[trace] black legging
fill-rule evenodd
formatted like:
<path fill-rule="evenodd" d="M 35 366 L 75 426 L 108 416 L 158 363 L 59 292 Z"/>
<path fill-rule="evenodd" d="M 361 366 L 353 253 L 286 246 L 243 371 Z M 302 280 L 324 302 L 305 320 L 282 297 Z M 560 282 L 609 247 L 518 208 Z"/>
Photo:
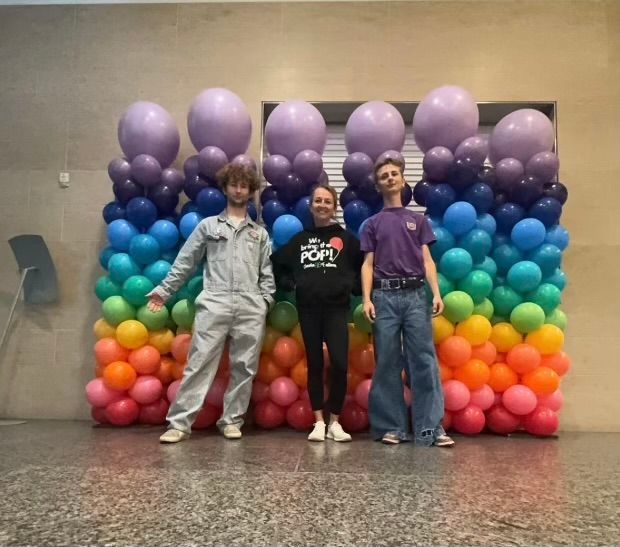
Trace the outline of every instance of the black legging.
<path fill-rule="evenodd" d="M 330 371 L 329 394 L 327 405 L 329 412 L 337 415 L 341 413 L 347 389 L 348 339 L 348 331 L 347 320 L 348 310 L 344 308 L 323 308 L 309 309 L 299 308 L 299 319 L 306 351 L 308 368 L 308 388 L 313 411 L 322 410 L 324 405 L 323 363 L 323 340 L 327 344 L 330 360 Z"/>

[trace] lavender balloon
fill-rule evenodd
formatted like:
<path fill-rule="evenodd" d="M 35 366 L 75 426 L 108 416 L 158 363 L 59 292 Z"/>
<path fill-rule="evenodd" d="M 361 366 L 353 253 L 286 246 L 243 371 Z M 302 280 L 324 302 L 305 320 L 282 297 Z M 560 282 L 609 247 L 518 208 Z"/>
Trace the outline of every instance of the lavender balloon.
<path fill-rule="evenodd" d="M 241 98 L 231 91 L 223 88 L 210 88 L 200 93 L 193 101 L 190 108 L 187 121 L 189 136 L 196 150 L 201 150 L 208 146 L 214 146 L 220 148 L 229 159 L 245 153 L 250 143 L 252 127 L 251 119 L 246 107 Z"/>
<path fill-rule="evenodd" d="M 527 163 L 525 167 L 525 171 L 526 175 L 530 175 L 535 177 L 544 183 L 550 182 L 557 174 L 559 167 L 559 160 L 556 154 L 548 151 L 544 151 L 534 155 Z"/>
<path fill-rule="evenodd" d="M 228 158 L 223 150 L 215 146 L 208 146 L 199 151 L 198 160 L 201 174 L 214 179 L 219 170 L 225 166 L 228 162 Z"/>
<path fill-rule="evenodd" d="M 185 161 L 183 165 L 183 169 L 186 177 L 197 175 L 200 173 L 200 168 L 198 160 L 198 155 L 197 154 L 188 157 Z"/>
<path fill-rule="evenodd" d="M 473 162 L 482 166 L 484 163 L 488 154 L 488 139 L 482 136 L 472 136 L 474 137 L 469 137 L 461 142 L 456 149 L 454 155 L 455 159 L 462 159 L 468 156 Z"/>
<path fill-rule="evenodd" d="M 292 164 L 284 155 L 275 154 L 267 157 L 263 162 L 263 175 L 267 181 L 268 181 L 272 184 L 276 184 L 285 177 L 292 172 Z"/>
<path fill-rule="evenodd" d="M 441 146 L 436 146 L 427 151 L 423 160 L 423 169 L 429 179 L 433 181 L 445 181 L 450 174 L 454 159 L 452 152 L 448 148 Z"/>
<path fill-rule="evenodd" d="M 379 155 L 375 162 L 375 166 L 389 159 L 390 160 L 400 163 L 404 166 L 405 162 L 404 156 L 398 151 L 394 150 L 388 150 Z"/>
<path fill-rule="evenodd" d="M 151 187 L 159 183 L 161 180 L 162 169 L 158 161 L 153 157 L 146 154 L 140 154 L 133 159 L 131 163 L 131 174 L 134 179 L 145 187 Z"/>
<path fill-rule="evenodd" d="M 507 190 L 514 184 L 524 176 L 524 168 L 522 163 L 518 160 L 514 158 L 505 158 L 498 162 L 495 168 L 495 172 L 498 190 Z"/>
<path fill-rule="evenodd" d="M 184 176 L 182 172 L 176 169 L 172 168 L 167 168 L 162 171 L 161 178 L 161 184 L 167 186 L 172 189 L 178 194 L 183 190 L 184 182 Z"/>
<path fill-rule="evenodd" d="M 467 138 L 475 135 L 478 129 L 479 115 L 477 104 L 469 92 L 459 86 L 444 86 L 435 89 L 425 96 L 415 111 L 413 122 L 413 129 L 415 141 L 420 149 L 425 152 L 436 146 L 444 146 L 454 152 L 461 142 Z"/>
<path fill-rule="evenodd" d="M 231 163 L 234 165 L 241 166 L 254 171 L 257 172 L 257 166 L 255 160 L 251 156 L 244 154 L 239 154 L 232 159 Z"/>
<path fill-rule="evenodd" d="M 326 171 L 322 170 L 321 174 L 320 174 L 318 179 L 317 182 L 318 185 L 328 185 L 329 183 L 329 177 Z"/>
<path fill-rule="evenodd" d="M 293 163 L 293 170 L 302 180 L 308 183 L 317 181 L 323 169 L 323 162 L 320 154 L 312 150 L 304 150 L 295 156 Z"/>
<path fill-rule="evenodd" d="M 131 164 L 124 158 L 115 158 L 109 162 L 108 167 L 108 173 L 110 178 L 114 183 L 118 183 L 129 178 L 131 174 Z"/>
<path fill-rule="evenodd" d="M 368 155 L 374 162 L 385 150 L 392 150 L 401 151 L 405 141 L 405 126 L 402 116 L 394 106 L 382 101 L 370 101 L 356 108 L 349 118 L 345 128 L 345 142 L 347 150 L 350 154 L 356 152 L 362 152 Z"/>
<path fill-rule="evenodd" d="M 168 167 L 174 160 L 178 154 L 180 143 L 180 137 L 178 129 L 173 119 L 167 111 L 155 103 L 140 101 L 130 105 L 121 118 L 118 127 L 118 140 L 125 155 L 130 161 L 140 154 L 146 154 L 155 158 L 162 167 Z"/>
<path fill-rule="evenodd" d="M 348 183 L 354 186 L 362 180 L 368 175 L 372 173 L 374 165 L 371 157 L 364 153 L 360 152 L 354 152 L 346 157 L 343 163 L 342 172 L 345 179 Z"/>
<path fill-rule="evenodd" d="M 298 154 L 304 150 L 313 150 L 322 155 L 326 142 L 326 126 L 323 117 L 317 108 L 305 101 L 294 100 L 279 104 L 268 117 L 265 127 L 265 137 L 267 148 L 270 154 L 277 154 L 285 156 L 292 163 Z"/>

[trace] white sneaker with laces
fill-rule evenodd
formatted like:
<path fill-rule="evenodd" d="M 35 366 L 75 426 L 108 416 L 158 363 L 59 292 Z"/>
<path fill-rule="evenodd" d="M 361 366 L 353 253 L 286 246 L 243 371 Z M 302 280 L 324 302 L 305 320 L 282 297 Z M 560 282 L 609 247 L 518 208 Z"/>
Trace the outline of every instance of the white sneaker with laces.
<path fill-rule="evenodd" d="M 223 434 L 225 438 L 230 440 L 239 439 L 242 437 L 242 433 L 238 426 L 233 424 L 229 424 L 224 427 Z"/>
<path fill-rule="evenodd" d="M 327 438 L 333 440 L 337 442 L 350 442 L 352 439 L 351 435 L 345 432 L 339 422 L 334 422 L 329 425 L 327 432 Z"/>
<path fill-rule="evenodd" d="M 323 442 L 325 439 L 325 424 L 323 420 L 319 421 L 314 424 L 314 428 L 308 436 L 309 441 L 319 442 Z"/>
<path fill-rule="evenodd" d="M 179 430 L 175 429 L 168 429 L 165 433 L 161 435 L 159 439 L 160 443 L 167 443 L 165 444 L 176 443 L 182 441 L 189 438 L 189 434 Z"/>

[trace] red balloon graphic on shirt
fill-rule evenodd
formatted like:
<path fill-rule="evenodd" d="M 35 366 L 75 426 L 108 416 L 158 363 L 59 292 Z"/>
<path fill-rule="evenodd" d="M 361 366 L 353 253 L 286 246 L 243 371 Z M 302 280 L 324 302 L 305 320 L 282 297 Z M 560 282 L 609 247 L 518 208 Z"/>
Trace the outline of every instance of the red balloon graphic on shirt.
<path fill-rule="evenodd" d="M 336 249 L 340 252 L 343 248 L 343 242 L 341 238 L 337 237 L 332 237 L 329 242 L 330 246 L 331 246 Z"/>

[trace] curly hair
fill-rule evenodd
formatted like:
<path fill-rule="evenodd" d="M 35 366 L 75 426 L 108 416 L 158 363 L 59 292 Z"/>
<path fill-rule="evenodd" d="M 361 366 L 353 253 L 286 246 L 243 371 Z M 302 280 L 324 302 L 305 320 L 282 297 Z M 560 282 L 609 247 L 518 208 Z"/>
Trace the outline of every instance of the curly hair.
<path fill-rule="evenodd" d="M 216 178 L 222 190 L 225 190 L 228 184 L 235 182 L 247 182 L 250 190 L 250 194 L 252 194 L 258 190 L 260 186 L 260 181 L 257 172 L 249 167 L 229 163 L 217 172 Z"/>

